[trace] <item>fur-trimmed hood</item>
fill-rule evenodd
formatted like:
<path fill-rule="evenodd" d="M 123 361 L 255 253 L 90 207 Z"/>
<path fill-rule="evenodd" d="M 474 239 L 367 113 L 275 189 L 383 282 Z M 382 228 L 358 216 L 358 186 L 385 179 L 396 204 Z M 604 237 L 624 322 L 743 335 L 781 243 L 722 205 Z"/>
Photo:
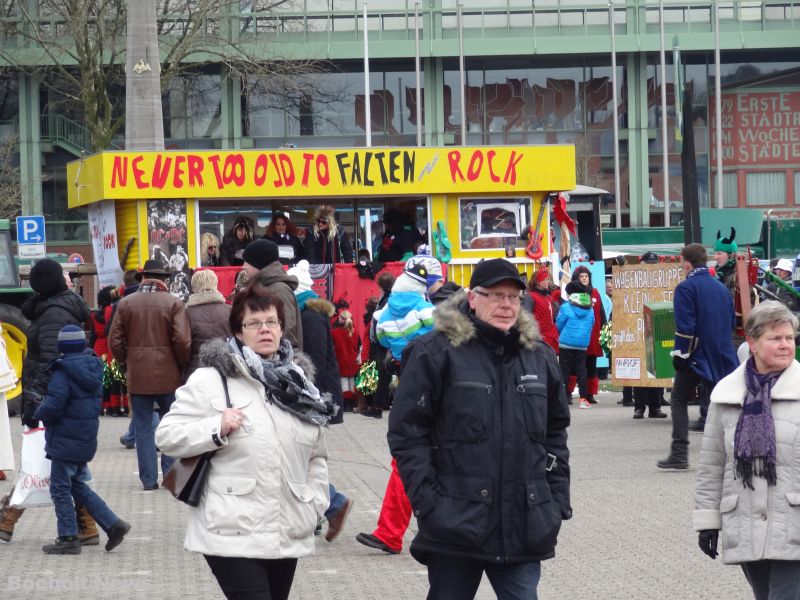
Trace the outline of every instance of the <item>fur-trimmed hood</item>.
<path fill-rule="evenodd" d="M 193 293 L 188 298 L 187 306 L 193 306 L 214 303 L 225 303 L 225 297 L 217 290 L 206 291 Z"/>
<path fill-rule="evenodd" d="M 477 329 L 468 316 L 469 308 L 467 301 L 467 295 L 465 291 L 461 291 L 454 294 L 435 308 L 434 313 L 434 330 L 445 334 L 452 345 L 457 347 L 470 341 L 477 336 Z M 520 332 L 519 342 L 521 347 L 528 350 L 534 349 L 541 340 L 539 328 L 532 314 L 527 310 L 520 308 L 515 326 Z"/>
<path fill-rule="evenodd" d="M 200 350 L 200 366 L 218 368 L 226 377 L 239 377 L 243 375 L 250 376 L 249 370 L 242 358 L 231 352 L 226 340 L 218 338 L 203 344 Z M 295 349 L 293 362 L 302 369 L 307 379 L 314 381 L 316 370 L 310 358 L 303 352 Z"/>
<path fill-rule="evenodd" d="M 318 312 L 330 320 L 336 313 L 335 305 L 326 299 L 319 297 L 314 298 L 308 298 L 305 303 L 305 308 Z"/>

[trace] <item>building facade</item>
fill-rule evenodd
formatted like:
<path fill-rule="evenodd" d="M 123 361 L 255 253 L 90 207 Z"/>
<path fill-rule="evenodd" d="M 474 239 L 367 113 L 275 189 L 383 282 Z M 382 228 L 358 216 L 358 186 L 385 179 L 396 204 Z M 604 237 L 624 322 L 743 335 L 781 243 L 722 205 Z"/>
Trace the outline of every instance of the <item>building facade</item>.
<path fill-rule="evenodd" d="M 367 8 L 371 145 L 415 146 L 419 124 L 424 146 L 471 145 L 575 144 L 578 183 L 610 190 L 604 210 L 604 226 L 617 226 L 617 201 L 623 227 L 680 226 L 682 200 L 681 144 L 675 133 L 682 119 L 693 124 L 700 206 L 716 206 L 715 103 L 715 20 L 718 16 L 722 96 L 723 205 L 727 207 L 755 207 L 792 217 L 800 213 L 800 3 L 788 1 L 694 1 L 598 0 L 462 0 L 426 0 L 420 3 L 371 0 Z M 314 65 L 313 72 L 282 76 L 278 86 L 267 77 L 233 78 L 224 62 L 207 61 L 174 80 L 163 93 L 166 149 L 353 147 L 367 146 L 362 3 L 335 0 L 305 0 L 260 13 L 244 0 L 221 17 L 203 21 L 208 31 L 224 32 L 252 54 L 265 58 Z M 49 240 L 67 243 L 89 239 L 84 213 L 67 209 L 66 163 L 85 153 L 103 149 L 89 147 L 81 110 L 53 110 L 53 91 L 30 75 L 28 65 L 10 64 L 0 71 L 0 135 L 17 135 L 26 214 L 45 214 L 50 221 Z M 25 25 L 11 8 L 0 43 L 5 49 L 32 45 L 13 33 Z M 614 84 L 617 101 L 620 189 L 615 190 L 614 131 Z M 676 100 L 676 78 L 691 89 L 691 108 Z M 419 36 L 422 93 L 417 97 L 415 31 Z M 45 32 L 57 32 L 59 24 L 45 14 L 37 19 Z M 51 61 L 40 52 L 27 52 L 31 64 Z M 616 50 L 616 73 L 612 75 L 612 25 Z M 667 67 L 661 70 L 662 24 Z M 669 223 L 665 209 L 665 176 L 669 198 Z M 201 221 L 219 218 L 211 207 Z M 662 111 L 662 87 L 666 90 L 667 111 Z M 124 131 L 113 142 L 122 148 Z M 667 146 L 666 177 L 662 149 Z M 418 101 L 423 119 L 416 122 Z M 463 45 L 463 89 L 460 66 Z"/>

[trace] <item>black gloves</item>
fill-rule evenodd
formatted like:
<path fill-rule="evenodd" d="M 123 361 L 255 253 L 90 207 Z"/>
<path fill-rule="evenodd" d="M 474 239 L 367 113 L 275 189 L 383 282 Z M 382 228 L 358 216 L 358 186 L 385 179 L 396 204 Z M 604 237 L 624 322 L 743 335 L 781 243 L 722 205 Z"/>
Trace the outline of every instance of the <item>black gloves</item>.
<path fill-rule="evenodd" d="M 698 533 L 698 543 L 701 550 L 712 559 L 716 558 L 718 554 L 717 550 L 718 544 L 719 530 L 703 530 Z"/>
<path fill-rule="evenodd" d="M 21 417 L 22 424 L 31 428 L 35 428 L 39 427 L 39 421 L 34 418 L 35 408 L 34 406 L 27 406 Z"/>
<path fill-rule="evenodd" d="M 683 358 L 674 354 L 672 361 L 673 366 L 676 371 L 685 371 L 689 366 L 689 359 Z"/>

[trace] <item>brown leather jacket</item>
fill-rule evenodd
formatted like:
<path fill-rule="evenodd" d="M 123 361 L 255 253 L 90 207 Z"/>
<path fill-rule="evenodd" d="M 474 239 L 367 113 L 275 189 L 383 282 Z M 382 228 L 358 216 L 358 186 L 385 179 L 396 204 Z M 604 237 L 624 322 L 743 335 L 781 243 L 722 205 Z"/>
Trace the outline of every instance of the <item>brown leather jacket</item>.
<path fill-rule="evenodd" d="M 127 367 L 127 380 L 129 392 L 136 394 L 151 395 L 173 393 L 181 384 L 182 371 L 189 362 L 191 351 L 191 334 L 189 322 L 182 302 L 170 294 L 160 281 L 145 279 L 137 292 L 122 299 L 119 303 L 109 335 L 109 347 L 115 359 Z"/>

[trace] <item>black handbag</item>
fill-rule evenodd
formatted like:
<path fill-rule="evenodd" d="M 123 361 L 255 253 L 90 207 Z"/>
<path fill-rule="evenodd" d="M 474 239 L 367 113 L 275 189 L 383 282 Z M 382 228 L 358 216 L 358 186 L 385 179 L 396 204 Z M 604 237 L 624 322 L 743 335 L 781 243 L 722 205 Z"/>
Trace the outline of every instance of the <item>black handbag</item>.
<path fill-rule="evenodd" d="M 162 486 L 170 492 L 176 499 L 193 507 L 197 507 L 205 487 L 209 472 L 211 459 L 216 452 L 214 449 L 197 456 L 175 460 L 163 480 Z M 227 407 L 232 408 L 229 395 L 226 377 L 217 369 L 222 380 Z"/>

